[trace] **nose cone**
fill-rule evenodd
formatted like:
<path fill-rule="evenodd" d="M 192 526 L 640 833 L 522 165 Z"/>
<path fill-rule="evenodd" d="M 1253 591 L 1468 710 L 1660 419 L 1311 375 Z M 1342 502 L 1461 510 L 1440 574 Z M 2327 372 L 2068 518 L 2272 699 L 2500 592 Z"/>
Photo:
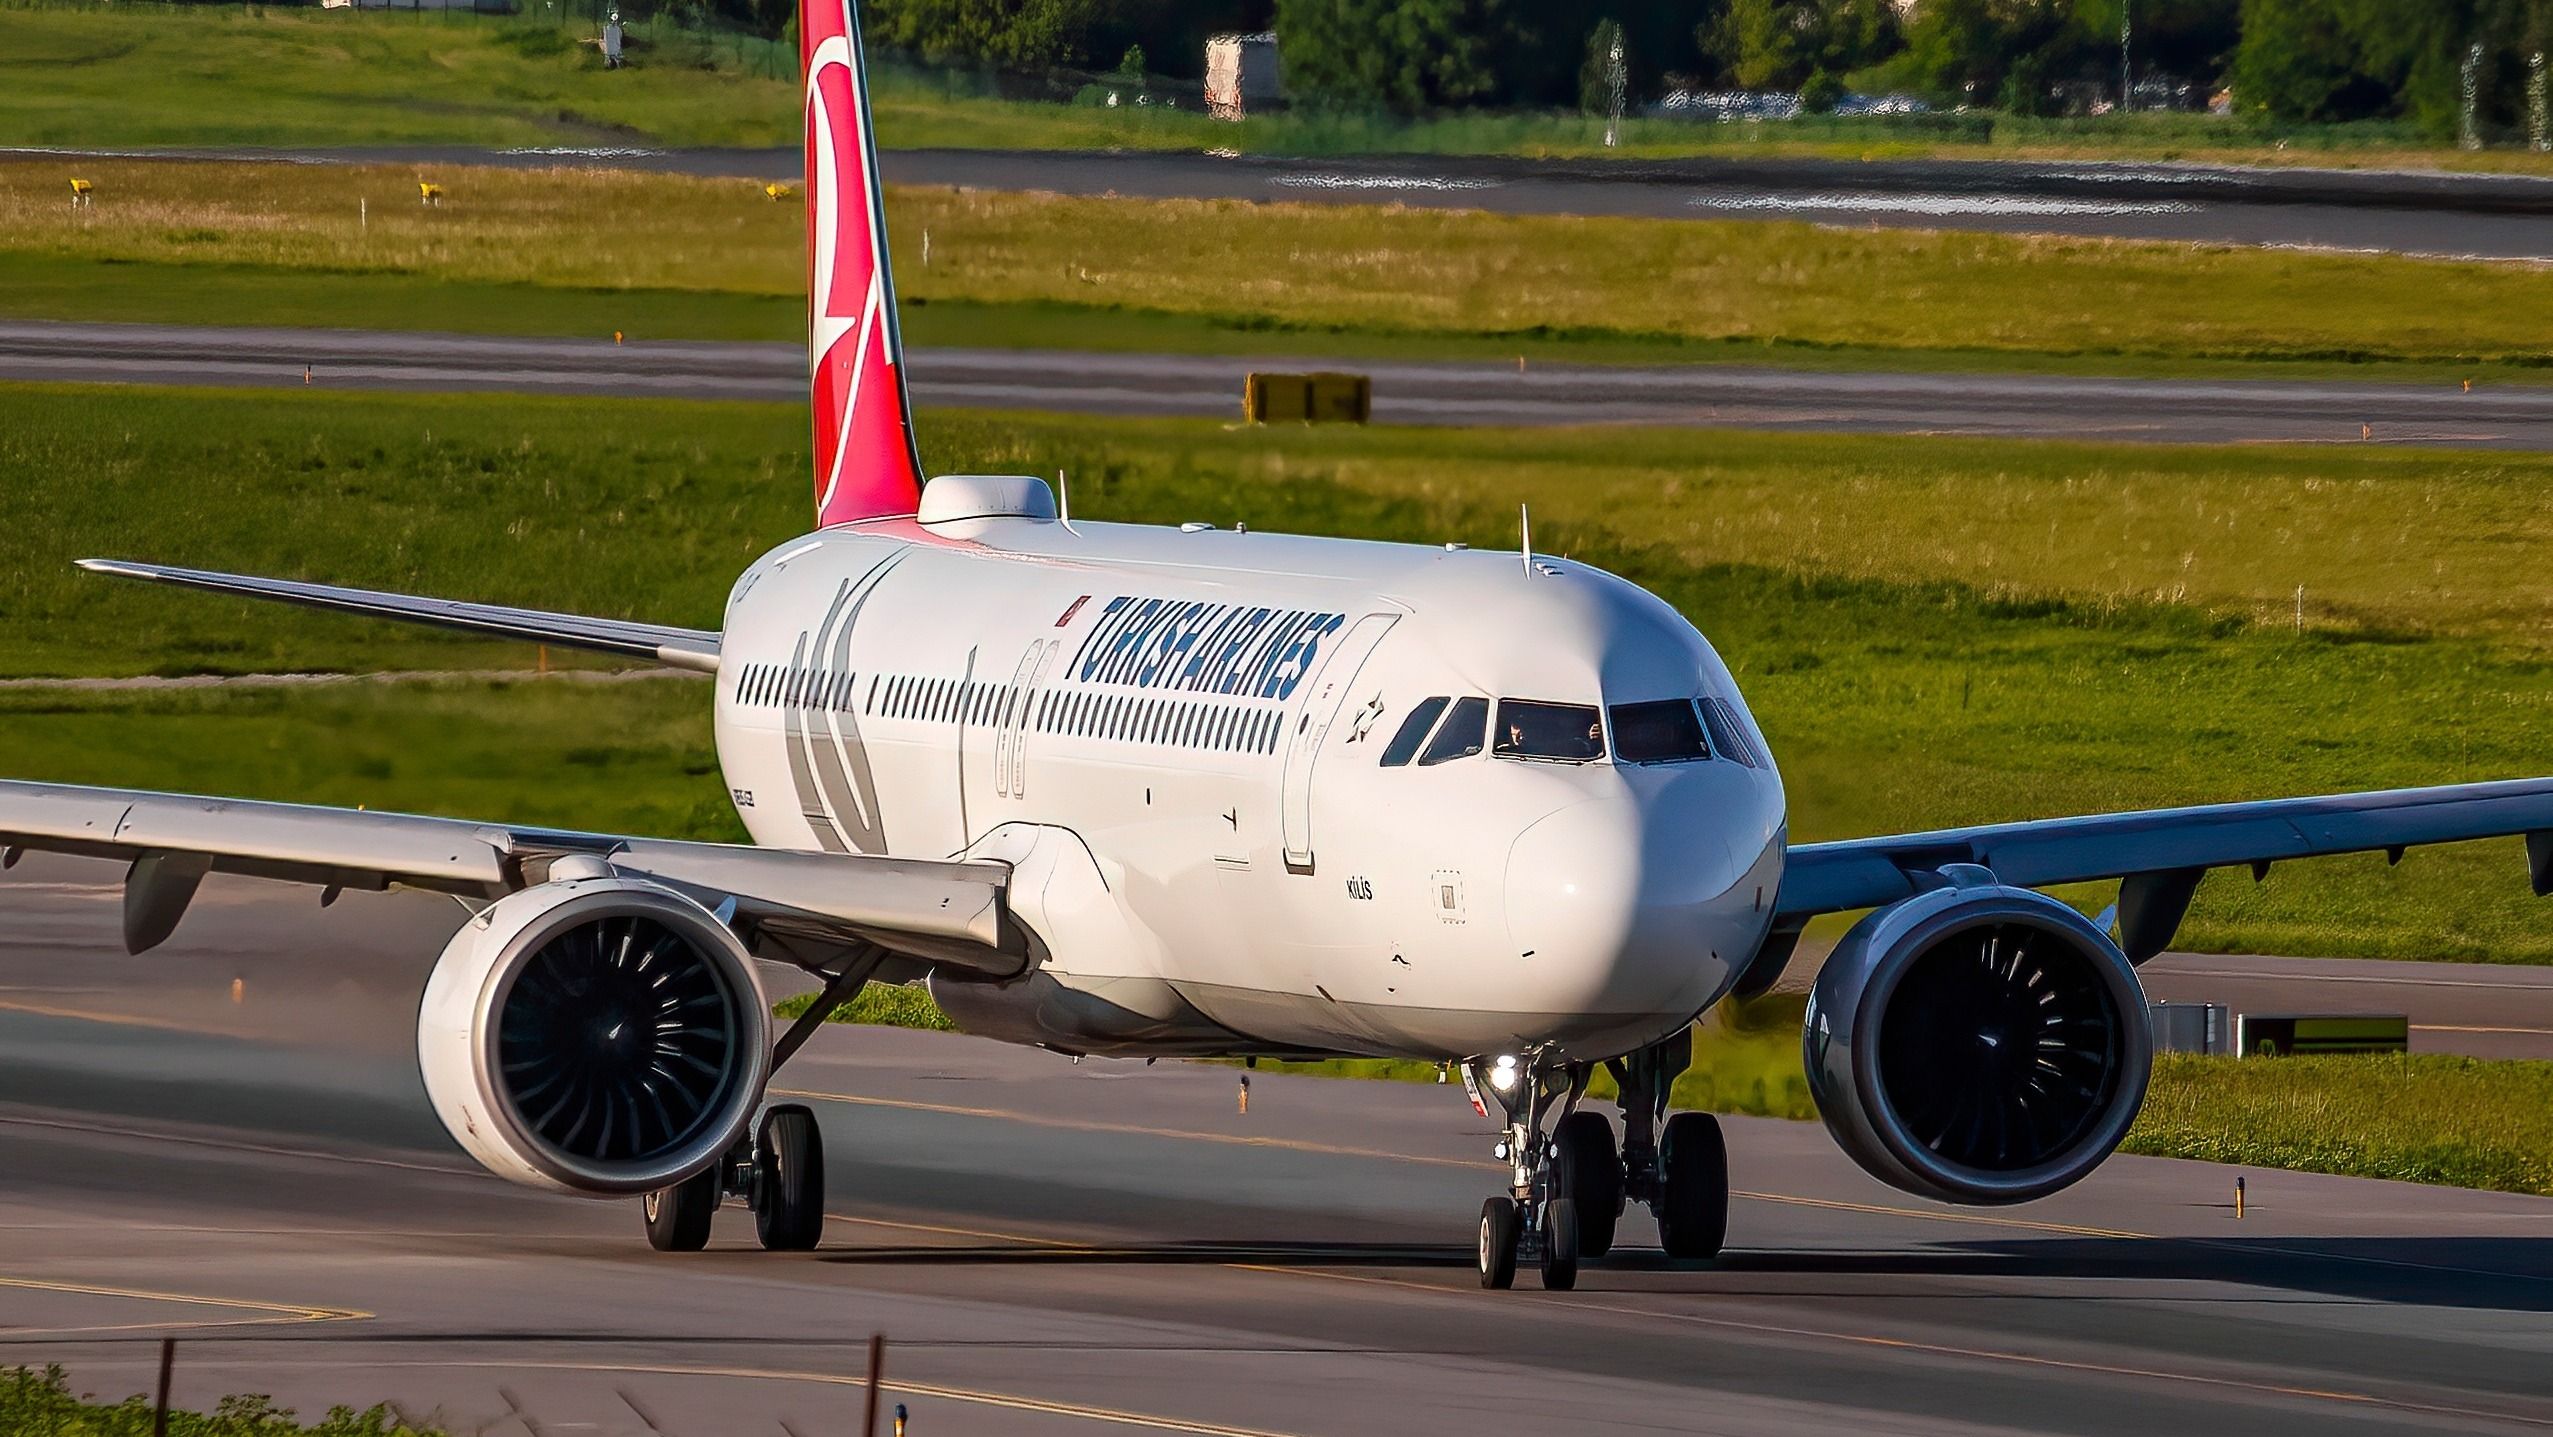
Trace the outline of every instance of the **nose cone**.
<path fill-rule="evenodd" d="M 1712 949 L 1728 946 L 1726 896 L 1737 875 L 1726 840 L 1697 804 L 1645 805 L 1623 797 L 1586 800 L 1551 813 L 1526 829 L 1510 852 L 1504 891 L 1511 939 L 1535 1001 L 1550 1014 L 1685 1014 L 1715 992 L 1724 967 L 1712 961 Z"/>

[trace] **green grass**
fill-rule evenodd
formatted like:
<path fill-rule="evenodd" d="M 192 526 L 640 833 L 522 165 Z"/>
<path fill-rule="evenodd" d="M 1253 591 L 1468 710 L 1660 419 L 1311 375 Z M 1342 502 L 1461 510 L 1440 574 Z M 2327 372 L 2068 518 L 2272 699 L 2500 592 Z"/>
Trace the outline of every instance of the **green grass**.
<path fill-rule="evenodd" d="M 790 145 L 798 138 L 794 57 L 781 45 L 654 24 L 634 25 L 630 68 L 607 74 L 590 42 L 600 27 L 529 7 L 518 17 L 127 3 L 0 7 L 0 144 L 113 146 L 150 145 L 551 144 Z M 1384 152 L 1633 158 L 1736 156 L 2212 159 L 2245 163 L 2403 166 L 2546 171 L 2546 158 L 2516 148 L 2467 154 L 2393 125 L 2270 127 L 2167 115 L 2048 121 L 1983 114 L 1894 119 L 1812 118 L 1788 123 L 1723 125 L 1631 118 L 1608 149 L 1602 121 L 1571 113 L 1458 113 L 1415 120 L 1298 110 L 1225 125 L 1188 108 L 1045 104 L 994 99 L 974 74 L 920 72 L 881 60 L 875 104 L 881 140 L 896 147 L 1219 149 L 1311 155 Z"/>
<path fill-rule="evenodd" d="M 850 1002 L 839 1004 L 827 1015 L 826 1022 L 866 1024 L 932 1031 L 955 1031 L 955 1027 L 938 1008 L 926 991 L 917 987 L 872 985 L 862 989 Z M 794 1021 L 814 1005 L 815 993 L 799 994 L 774 1005 L 775 1017 Z"/>
<path fill-rule="evenodd" d="M 62 1366 L 49 1365 L 41 1369 L 22 1367 L 0 1368 L 0 1433 L 12 1437 L 148 1437 L 155 1432 L 155 1413 L 150 1398 L 139 1393 L 111 1402 L 73 1391 Z M 243 1394 L 223 1398 L 210 1413 L 171 1409 L 165 1430 L 172 1437 L 433 1437 L 434 1429 L 414 1428 L 384 1405 L 359 1412 L 349 1407 L 333 1407 L 318 1421 L 307 1424 L 263 1395 Z"/>
<path fill-rule="evenodd" d="M 2122 1150 L 2138 1153 L 2553 1196 L 2553 1063 L 2485 1060 L 2430 1054 L 2247 1059 L 2161 1055 L 2142 1115 Z"/>
<path fill-rule="evenodd" d="M 336 685 L 323 688 L 92 693 L 0 689 L 0 777 L 158 789 L 455 816 L 492 822 L 733 842 L 746 840 L 719 779 L 711 735 L 709 685 L 671 678 L 604 685 L 557 682 L 416 682 Z"/>
<path fill-rule="evenodd" d="M 66 675 L 529 666 L 527 648 L 107 581 L 69 567 L 74 558 L 102 554 L 331 577 L 370 585 L 714 629 L 733 578 L 754 556 L 806 527 L 812 502 L 805 413 L 788 406 L 589 402 L 476 396 L 252 395 L 25 387 L 0 390 L 0 487 L 11 493 L 8 562 L 0 568 L 0 673 Z"/>
<path fill-rule="evenodd" d="M 0 8 L 0 144 L 58 146 L 467 144 L 491 147 L 630 144 L 771 145 L 796 142 L 798 89 L 794 56 L 756 46 L 749 55 L 719 55 L 665 32 L 666 46 L 636 53 L 631 69 L 606 72 L 597 51 L 577 44 L 600 28 L 580 21 L 561 28 L 537 19 L 265 6 L 119 6 L 97 10 Z"/>
<path fill-rule="evenodd" d="M 8 289 L 0 298 L 0 315 L 15 319 L 253 327 L 425 330 L 495 335 L 602 338 L 620 330 L 633 339 L 804 341 L 804 297 L 696 289 L 494 282 L 409 273 L 348 271 L 253 264 L 139 262 L 45 253 L 0 255 L 8 271 Z M 908 342 L 924 343 L 921 326 L 907 324 Z"/>
<path fill-rule="evenodd" d="M 1371 207 L 1093 199 L 926 189 L 897 190 L 889 209 L 906 307 L 917 342 L 1309 351 L 1956 368 L 2054 367 L 2084 372 L 2344 373 L 2449 383 L 2456 376 L 2553 378 L 2553 348 L 2536 318 L 2553 292 L 2553 275 L 2525 267 L 2003 235 L 1839 230 L 1789 223 L 1513 216 Z M 794 338 L 803 302 L 803 216 L 749 183 L 630 173 L 20 160 L 0 162 L 0 263 L 11 267 L 0 313 L 32 318 L 150 319 L 707 338 Z M 94 209 L 66 203 L 74 169 L 99 186 Z M 444 206 L 416 203 L 418 176 L 445 184 Z"/>
<path fill-rule="evenodd" d="M 1691 614 L 1735 667 L 1783 761 L 1799 839 L 2107 809 L 2540 773 L 2553 749 L 2553 657 L 2545 650 L 2542 491 L 2553 458 L 2398 451 L 2226 450 L 1654 432 L 1316 430 L 925 412 L 924 450 L 946 469 L 1072 474 L 1078 514 L 1507 546 L 1519 497 L 1535 503 L 1538 544 L 1625 572 Z M 528 666 L 525 648 L 106 580 L 69 569 L 70 558 L 105 553 L 708 626 L 734 572 L 807 522 L 804 416 L 792 406 L 18 387 L 0 389 L 0 481 L 12 496 L 11 562 L 0 570 L 0 675 Z M 218 789 L 511 817 L 545 785 L 557 749 L 501 733 L 470 766 L 424 772 L 394 795 L 322 780 L 361 725 L 301 718 L 303 697 L 20 695 L 0 726 L 12 775 Z M 2181 942 L 2201 949 L 2548 962 L 2553 948 L 2514 841 L 2281 866 L 2265 885 L 2222 873 L 2202 887 Z M 645 785 L 605 772 L 546 821 L 598 823 L 584 802 L 639 803 Z M 648 800 L 673 832 L 715 791 L 703 769 L 694 786 Z M 558 689 L 554 702 L 602 716 L 634 696 Z M 142 704 L 194 713 L 182 745 L 164 742 Z M 440 729 L 380 740 L 431 765 Z M 2301 631 L 2292 621 L 2291 570 L 2315 575 Z M 677 684 L 650 702 L 706 707 Z M 199 761 L 231 750 L 290 763 Z M 564 732 L 614 732 L 599 716 Z"/>

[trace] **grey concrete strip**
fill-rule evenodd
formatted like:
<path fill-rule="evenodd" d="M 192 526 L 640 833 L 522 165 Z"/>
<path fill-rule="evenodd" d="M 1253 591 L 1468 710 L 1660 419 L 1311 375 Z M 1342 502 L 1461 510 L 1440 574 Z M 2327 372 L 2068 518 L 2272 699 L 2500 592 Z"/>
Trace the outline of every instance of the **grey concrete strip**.
<path fill-rule="evenodd" d="M 1373 376 L 1378 422 L 1455 425 L 1617 424 L 2203 443 L 2290 442 L 2553 450 L 2553 386 L 2433 386 L 2323 381 L 2137 379 L 2040 375 L 1835 372 L 1734 365 L 1626 366 L 1433 362 L 981 349 L 918 349 L 909 357 L 909 383 L 920 404 L 1130 415 L 1237 416 L 1244 377 L 1254 369 L 1345 368 Z M 803 355 L 794 344 L 548 339 L 375 331 L 250 329 L 0 321 L 0 378 L 324 388 L 481 391 L 797 401 L 804 395 Z"/>
<path fill-rule="evenodd" d="M 2168 953 L 2151 960 L 2140 972 L 2151 997 L 2178 1001 L 2223 1003 L 2236 1013 L 2400 1013 L 2411 1017 L 2413 1051 L 2452 1052 L 2484 1057 L 2553 1060 L 2553 967 L 2258 956 L 2229 956 Z"/>
<path fill-rule="evenodd" d="M 880 163 L 889 182 L 1088 195 L 1401 205 L 1523 213 L 1812 221 L 1839 224 L 2035 233 L 2541 262 L 2553 259 L 2553 179 L 2518 175 L 2133 162 L 1807 159 L 1541 160 L 1454 156 L 1297 157 L 1196 153 L 927 149 L 887 152 Z M 0 148 L 0 158 L 107 157 L 465 166 L 629 168 L 716 177 L 785 178 L 803 172 L 796 149 L 669 149 L 635 146 L 486 149 L 452 146 L 92 150 Z"/>

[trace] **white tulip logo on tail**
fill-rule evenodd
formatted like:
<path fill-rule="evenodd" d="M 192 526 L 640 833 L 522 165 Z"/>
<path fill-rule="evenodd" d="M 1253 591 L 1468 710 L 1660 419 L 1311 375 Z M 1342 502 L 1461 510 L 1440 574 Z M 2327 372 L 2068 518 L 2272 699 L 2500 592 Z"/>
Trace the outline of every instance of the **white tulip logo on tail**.
<path fill-rule="evenodd" d="M 916 511 L 922 472 L 912 432 L 857 18 L 850 0 L 808 0 L 801 19 L 806 77 L 806 148 L 810 270 L 810 354 L 817 522 L 825 525 Z"/>

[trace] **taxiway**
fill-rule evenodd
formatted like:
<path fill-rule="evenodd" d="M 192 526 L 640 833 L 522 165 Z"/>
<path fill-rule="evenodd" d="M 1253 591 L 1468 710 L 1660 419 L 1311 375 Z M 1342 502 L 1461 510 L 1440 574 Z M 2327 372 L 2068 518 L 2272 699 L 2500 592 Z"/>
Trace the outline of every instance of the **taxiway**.
<path fill-rule="evenodd" d="M 115 949 L 112 869 L 31 856 L 0 897 L 0 1364 L 63 1362 L 79 1388 L 114 1395 L 147 1388 L 160 1335 L 179 1337 L 178 1399 L 262 1391 L 304 1409 L 381 1400 L 463 1432 L 810 1435 L 852 1425 L 868 1334 L 888 1334 L 888 1400 L 910 1407 L 914 1433 L 1476 1433 L 1483 1430 L 1974 1433 L 2544 1431 L 2553 1416 L 2553 1201 L 2250 1170 L 2247 1215 L 2232 1211 L 2233 1168 L 2125 1158 L 2056 1200 L 2004 1211 L 1946 1209 L 1895 1195 L 1856 1172 L 1813 1123 L 1732 1122 L 1737 1199 L 1727 1259 L 1683 1272 L 1656 1261 L 1645 1217 L 1626 1217 L 1622 1259 L 1588 1271 L 1575 1294 L 1481 1293 L 1470 1270 L 1471 1215 L 1499 1176 L 1459 1088 L 1258 1076 L 1244 1117 L 1231 1068 L 1086 1062 L 945 1035 L 831 1028 L 776 1085 L 818 1109 L 831 1153 L 833 1223 L 815 1255 L 764 1255 L 732 1209 L 708 1254 L 667 1258 L 644 1247 L 633 1205 L 540 1196 L 476 1174 L 425 1113 L 406 1043 L 426 959 L 458 912 L 435 897 L 350 895 L 326 911 L 299 891 L 217 878 L 170 948 L 136 959 Z"/>
<path fill-rule="evenodd" d="M 1375 421 L 1397 424 L 1515 426 L 1610 424 L 2187 443 L 2295 442 L 2553 450 L 2553 386 L 2365 383 L 1801 370 L 1737 365 L 1617 366 L 917 348 L 908 355 L 908 381 L 916 403 L 935 407 L 1238 419 L 1244 379 L 1252 370 L 1346 369 L 1373 377 Z M 563 394 L 804 402 L 805 358 L 798 344 L 531 338 L 392 331 L 261 329 L 0 320 L 0 379 L 230 386 Z"/>

